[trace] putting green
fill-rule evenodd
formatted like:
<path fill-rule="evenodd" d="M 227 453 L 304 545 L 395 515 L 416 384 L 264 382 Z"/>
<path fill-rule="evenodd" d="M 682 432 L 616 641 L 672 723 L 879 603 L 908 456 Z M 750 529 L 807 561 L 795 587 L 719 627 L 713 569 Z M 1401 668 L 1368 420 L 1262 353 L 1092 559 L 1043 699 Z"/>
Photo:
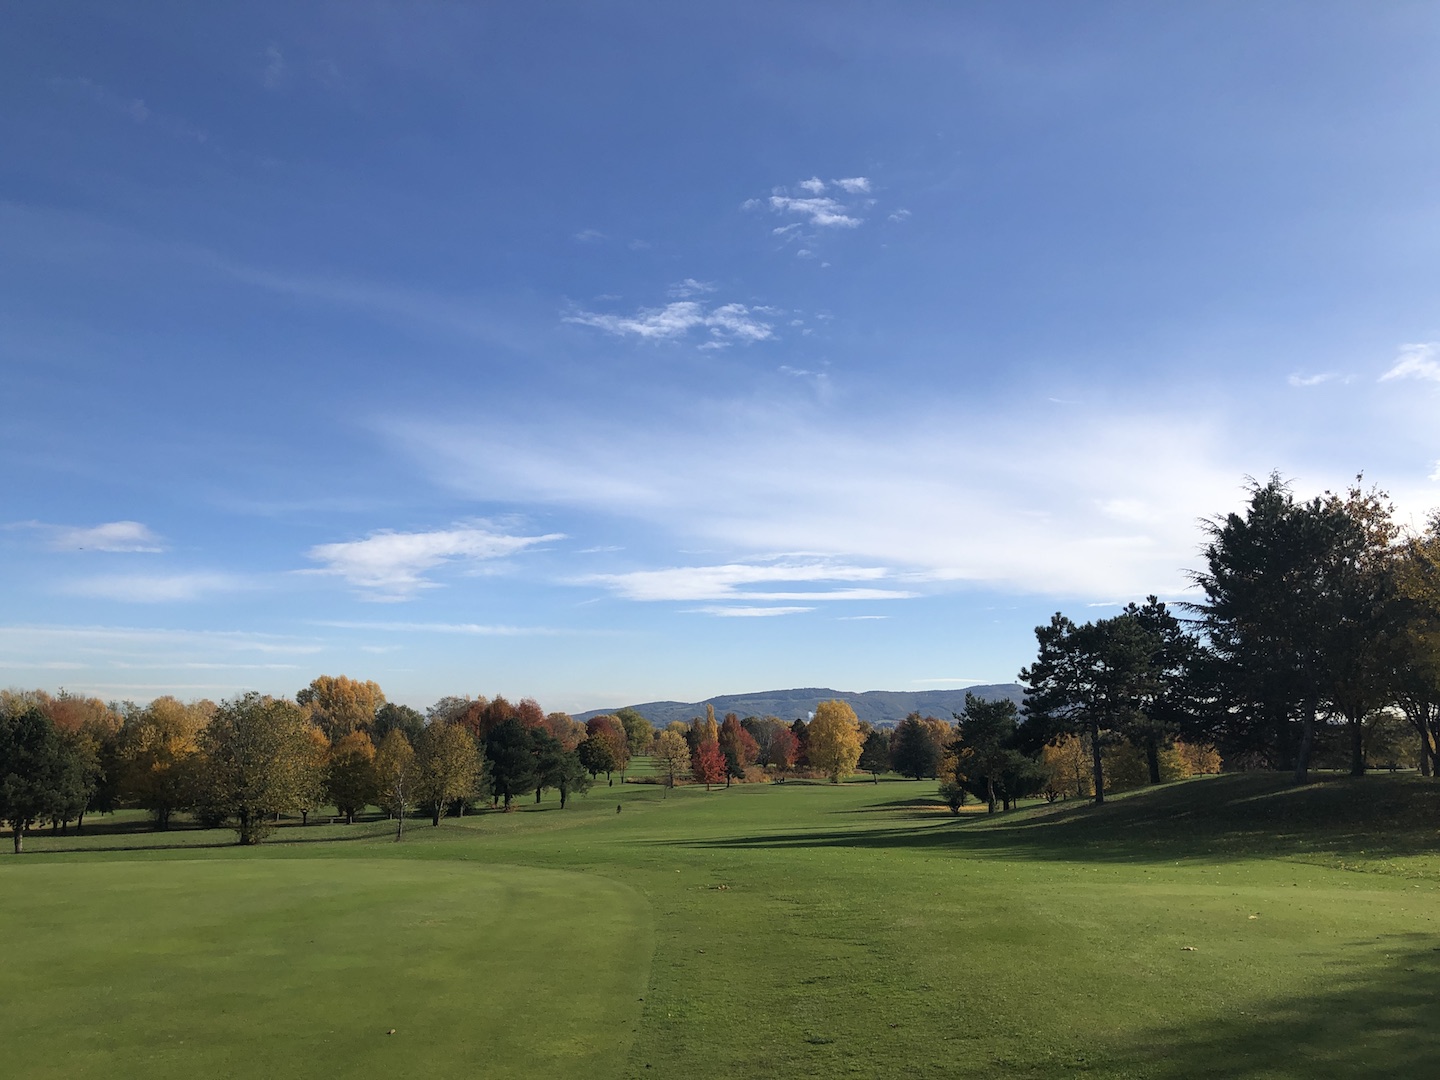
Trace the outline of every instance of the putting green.
<path fill-rule="evenodd" d="M 653 940 L 649 907 L 639 894 L 605 877 L 537 868 L 414 861 L 252 858 L 200 861 L 7 865 L 0 877 L 0 905 L 8 924 L 0 955 L 0 999 L 9 1003 L 3 1054 L 6 1074 L 31 1078 L 323 1077 L 617 1075 L 639 1019 Z"/>

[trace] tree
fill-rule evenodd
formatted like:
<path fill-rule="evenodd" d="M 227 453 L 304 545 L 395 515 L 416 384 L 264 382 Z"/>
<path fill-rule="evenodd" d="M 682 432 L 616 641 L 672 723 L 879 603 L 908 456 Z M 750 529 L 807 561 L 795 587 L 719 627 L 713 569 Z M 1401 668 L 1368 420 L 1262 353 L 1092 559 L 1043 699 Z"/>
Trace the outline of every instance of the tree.
<path fill-rule="evenodd" d="M 622 725 L 626 734 L 631 756 L 636 757 L 647 754 L 651 748 L 655 734 L 654 728 L 646 718 L 632 707 L 625 707 L 616 712 L 615 717 Z"/>
<path fill-rule="evenodd" d="M 1393 697 L 1418 737 L 1418 766 L 1422 775 L 1440 777 L 1440 512 L 1434 512 L 1421 535 L 1409 539 L 1392 564 L 1396 607 L 1396 625 L 1389 644 L 1390 684 Z"/>
<path fill-rule="evenodd" d="M 396 843 L 402 839 L 405 818 L 413 801 L 416 776 L 414 750 L 405 735 L 398 729 L 391 729 L 377 747 L 373 764 L 380 806 L 396 821 Z"/>
<path fill-rule="evenodd" d="M 580 744 L 577 752 L 582 765 L 589 773 L 592 778 L 601 773 L 608 775 L 617 767 L 611 740 L 602 734 L 592 733 Z"/>
<path fill-rule="evenodd" d="M 898 724 L 890 741 L 890 762 L 894 771 L 917 780 L 927 776 L 933 777 L 938 775 L 942 754 L 918 712 L 913 712 Z"/>
<path fill-rule="evenodd" d="M 989 814 L 997 810 L 997 790 L 1003 798 L 1006 788 L 1004 783 L 1006 771 L 1024 767 L 1015 759 L 1021 755 L 1011 745 L 1017 730 L 1018 711 L 1014 702 L 1007 698 L 989 701 L 966 692 L 964 712 L 956 715 L 959 728 L 955 751 L 964 758 L 963 773 L 981 789 L 976 794 L 986 800 Z"/>
<path fill-rule="evenodd" d="M 719 783 L 726 778 L 726 763 L 724 755 L 716 741 L 704 740 L 691 756 L 690 769 L 693 777 L 697 782 L 704 783 L 708 792 L 713 784 Z"/>
<path fill-rule="evenodd" d="M 731 779 L 744 779 L 746 768 L 755 763 L 759 755 L 758 744 L 746 729 L 742 727 L 738 718 L 734 713 L 729 713 L 720 727 L 718 743 L 726 761 L 726 786 L 729 786 Z"/>
<path fill-rule="evenodd" d="M 433 826 L 437 826 L 450 803 L 473 796 L 481 779 L 483 762 L 475 741 L 461 725 L 442 722 L 431 722 L 424 730 L 415 749 L 415 802 L 431 814 Z"/>
<path fill-rule="evenodd" d="M 24 833 L 38 821 L 61 813 L 80 796 L 84 781 L 82 764 L 40 707 L 32 702 L 0 710 L 0 822 L 12 826 L 14 852 L 22 853 Z"/>
<path fill-rule="evenodd" d="M 766 752 L 769 765 L 774 767 L 780 774 L 782 783 L 788 770 L 794 766 L 798 754 L 799 742 L 791 729 L 782 725 L 773 731 L 767 743 Z"/>
<path fill-rule="evenodd" d="M 392 730 L 400 730 L 412 747 L 416 744 L 426 725 L 426 718 L 417 710 L 411 707 L 386 701 L 376 712 L 375 717 L 368 730 L 372 745 L 379 745 Z M 436 707 L 431 708 L 432 719 Z"/>
<path fill-rule="evenodd" d="M 675 731 L 667 730 L 658 735 L 655 740 L 653 756 L 655 763 L 666 777 L 668 788 L 673 788 L 677 777 L 685 775 L 690 769 L 690 753 L 688 745 L 684 737 Z"/>
<path fill-rule="evenodd" d="M 212 802 L 221 816 L 234 819 L 240 845 L 259 844 L 268 833 L 272 816 L 298 809 L 312 781 L 312 746 L 306 713 L 296 703 L 251 692 L 219 705 L 204 733 L 201 743 L 205 756 L 203 797 Z"/>
<path fill-rule="evenodd" d="M 327 763 L 325 785 L 326 795 L 344 817 L 347 824 L 353 824 L 355 816 L 379 797 L 379 786 L 374 764 L 376 752 L 370 737 L 363 732 L 352 732 L 331 747 Z"/>
<path fill-rule="evenodd" d="M 1212 703 L 1206 726 L 1193 732 L 1230 753 L 1240 749 L 1261 753 L 1280 768 L 1292 768 L 1297 784 L 1307 779 L 1322 707 L 1332 707 L 1349 725 L 1352 741 L 1352 771 L 1363 772 L 1363 719 L 1384 698 L 1386 625 L 1395 610 L 1387 601 L 1388 575 L 1383 572 L 1395 535 L 1384 494 L 1352 488 L 1345 496 L 1330 494 L 1298 504 L 1284 481 L 1273 473 L 1266 484 L 1252 483 L 1245 514 L 1233 513 L 1207 523 L 1206 570 L 1192 575 L 1206 597 L 1195 606 L 1209 647 L 1207 673 Z"/>
<path fill-rule="evenodd" d="M 118 736 L 117 754 L 121 768 L 120 793 L 122 798 L 150 812 L 158 830 L 168 829 L 174 812 L 191 804 L 195 800 L 201 736 L 216 708 L 210 701 L 199 701 L 187 705 L 170 696 L 163 696 L 153 700 L 143 711 L 126 719 Z"/>
<path fill-rule="evenodd" d="M 843 701 L 834 699 L 817 704 L 814 717 L 807 729 L 807 755 L 812 766 L 827 774 L 833 784 L 853 772 L 861 753 L 858 719 L 852 708 Z"/>
<path fill-rule="evenodd" d="M 858 763 L 860 769 L 871 772 L 874 783 L 878 784 L 878 774 L 883 771 L 888 771 L 890 767 L 890 741 L 885 731 L 873 728 L 867 735 L 862 745 L 861 753 Z"/>
<path fill-rule="evenodd" d="M 598 770 L 606 773 L 608 783 L 613 786 L 612 771 L 621 771 L 623 780 L 623 772 L 628 764 L 630 751 L 628 737 L 622 724 L 617 718 L 607 715 L 592 717 L 585 724 L 589 739 L 599 739 L 605 743 L 605 752 L 598 747 L 592 747 L 591 760 L 598 763 L 606 760 L 606 751 L 608 751 L 609 766 Z"/>
<path fill-rule="evenodd" d="M 326 797 L 326 776 L 329 757 L 330 743 L 322 731 L 312 724 L 307 732 L 309 742 L 307 767 L 304 771 L 302 787 L 299 793 L 298 804 L 302 819 L 302 825 L 308 825 L 309 813 L 319 807 Z"/>
<path fill-rule="evenodd" d="M 1066 735 L 1086 734 L 1091 744 L 1094 797 L 1097 804 L 1104 802 L 1103 745 L 1130 729 L 1143 715 L 1140 704 L 1153 695 L 1155 640 L 1139 620 L 1128 613 L 1078 626 L 1058 612 L 1047 626 L 1037 627 L 1038 655 L 1034 664 L 1020 671 L 1020 680 L 1026 684 L 1025 713 L 1037 731 L 1053 739 Z"/>
<path fill-rule="evenodd" d="M 496 725 L 485 740 L 485 751 L 493 796 L 503 799 L 505 811 L 513 810 L 513 798 L 536 789 L 538 779 L 535 758 L 528 733 L 517 717 L 512 716 Z"/>
<path fill-rule="evenodd" d="M 353 680 L 344 675 L 336 676 L 321 675 L 296 694 L 296 704 L 309 710 L 311 717 L 332 743 L 355 730 L 369 730 L 381 706 L 385 704 L 385 697 L 379 686 L 372 681 Z"/>

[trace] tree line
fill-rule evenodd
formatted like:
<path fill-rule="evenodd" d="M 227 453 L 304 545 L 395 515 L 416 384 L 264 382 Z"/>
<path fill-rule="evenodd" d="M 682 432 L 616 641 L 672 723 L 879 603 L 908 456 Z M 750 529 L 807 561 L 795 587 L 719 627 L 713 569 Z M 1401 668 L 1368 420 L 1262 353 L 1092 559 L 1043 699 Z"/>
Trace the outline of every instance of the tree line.
<path fill-rule="evenodd" d="M 299 815 L 304 822 L 322 806 L 333 806 L 347 823 L 373 804 L 395 819 L 398 838 L 411 811 L 424 811 L 436 826 L 444 815 L 461 815 L 484 804 L 511 810 L 516 798 L 556 790 L 562 807 L 602 776 L 623 775 L 633 755 L 650 751 L 655 732 L 633 709 L 579 723 L 563 712 L 545 713 L 533 699 L 445 697 L 424 712 L 387 701 L 377 683 L 340 676 L 319 676 L 291 699 L 251 693 L 220 703 L 160 697 L 142 707 L 63 693 L 0 691 L 0 822 L 12 828 L 14 851 L 22 851 L 25 832 L 41 823 L 82 829 L 86 814 L 130 807 L 148 810 L 155 828 L 168 830 L 175 814 L 186 811 L 207 827 L 230 826 L 244 845 L 261 842 L 282 814 Z"/>
<path fill-rule="evenodd" d="M 1088 755 L 1089 786 L 1097 803 L 1112 786 L 1106 774 L 1106 754 L 1119 746 L 1144 757 L 1148 782 L 1161 781 L 1165 759 L 1180 741 L 1216 752 L 1226 768 L 1264 768 L 1288 771 L 1302 784 L 1315 767 L 1342 767 L 1358 777 L 1375 764 L 1413 764 L 1423 775 L 1436 775 L 1440 727 L 1440 512 L 1416 532 L 1401 528 L 1387 495 L 1358 481 L 1346 491 L 1300 500 L 1277 474 L 1251 483 L 1245 508 L 1204 522 L 1203 568 L 1191 573 L 1200 597 L 1173 610 L 1153 596 L 1108 618 L 1078 624 L 1059 612 L 1037 631 L 1038 657 L 1019 674 L 1025 691 L 1024 719 L 1011 748 L 1040 753 L 1070 739 Z"/>

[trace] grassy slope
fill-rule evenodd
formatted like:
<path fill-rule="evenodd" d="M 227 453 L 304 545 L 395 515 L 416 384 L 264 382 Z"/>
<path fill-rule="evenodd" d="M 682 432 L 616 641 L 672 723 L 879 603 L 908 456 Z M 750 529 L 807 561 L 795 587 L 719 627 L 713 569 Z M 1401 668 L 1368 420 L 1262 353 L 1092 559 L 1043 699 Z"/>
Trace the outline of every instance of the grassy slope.
<path fill-rule="evenodd" d="M 412 830 L 407 844 L 389 844 L 384 824 L 284 829 L 276 840 L 350 837 L 339 843 L 275 843 L 258 853 L 191 845 L 224 840 L 222 834 L 141 835 L 138 843 L 183 846 L 134 852 L 136 837 L 35 838 L 34 849 L 81 846 L 90 851 L 0 861 L 0 873 L 85 871 L 98 905 L 114 904 L 125 880 L 154 881 L 170 868 L 146 864 L 178 858 L 213 871 L 212 899 L 257 866 L 296 865 L 320 882 L 345 873 L 357 888 L 392 882 L 396 905 L 427 890 L 415 875 L 477 863 L 482 880 L 524 866 L 583 872 L 570 887 L 621 881 L 640 921 L 654 918 L 654 950 L 639 1028 L 625 1063 L 594 1075 L 699 1077 L 720 1075 L 1049 1076 L 1062 1072 L 1110 1077 L 1427 1075 L 1440 1050 L 1430 1015 L 1440 964 L 1440 786 L 1412 777 L 1371 776 L 1359 782 L 1334 780 L 1297 792 L 1268 777 L 1229 777 L 1185 783 L 1115 801 L 1101 810 L 1072 805 L 1031 809 L 994 821 L 968 814 L 958 821 L 926 804 L 934 785 L 903 782 L 739 787 L 725 791 L 600 788 L 563 813 L 547 807 Z M 466 1004 L 472 1031 L 503 1027 L 490 1005 L 537 982 L 557 993 L 609 979 L 603 963 L 554 947 L 539 958 L 496 959 L 489 979 L 452 971 L 449 994 Z M 30 940 L 36 964 L 59 953 L 98 908 L 58 917 Z M 559 923 L 604 953 L 614 925 L 591 921 L 591 903 L 577 891 Z M 350 1062 L 323 1075 L 360 1075 L 392 1050 L 374 1047 L 366 1015 Z M 350 1004 L 312 989 L 291 1006 L 330 1017 Z M 330 893 L 313 901 L 331 923 L 348 924 L 358 915 Z M 372 927 L 335 942 L 363 959 L 383 937 Z M 74 998 L 64 968 L 45 965 L 56 992 Z M 269 933 L 261 922 L 245 949 L 263 958 Z M 542 1018 L 560 1005 L 541 994 L 530 1007 Z M 111 1000 L 137 992 L 133 981 L 116 983 Z M 479 933 L 477 958 L 496 937 Z M 400 992 L 425 998 L 424 981 Z M 439 1033 L 421 1054 L 443 1050 Z"/>

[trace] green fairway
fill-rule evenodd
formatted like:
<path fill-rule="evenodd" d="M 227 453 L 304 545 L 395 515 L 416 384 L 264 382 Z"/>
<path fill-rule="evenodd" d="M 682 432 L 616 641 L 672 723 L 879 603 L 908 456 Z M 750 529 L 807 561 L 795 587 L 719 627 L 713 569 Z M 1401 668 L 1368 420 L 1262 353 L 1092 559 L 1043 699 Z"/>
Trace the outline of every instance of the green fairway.
<path fill-rule="evenodd" d="M 1417 777 L 1373 776 L 1294 789 L 1267 775 L 1189 781 L 1092 807 L 1072 804 L 956 819 L 935 804 L 933 783 L 739 785 L 727 791 L 635 785 L 600 787 L 562 812 L 553 803 L 411 829 L 398 845 L 386 823 L 284 827 L 260 850 L 236 850 L 219 831 L 33 838 L 33 854 L 0 860 L 0 902 L 11 917 L 0 991 L 25 1005 L 6 1037 L 15 1076 L 442 1076 L 538 1074 L 570 1062 L 593 1076 L 1204 1077 L 1429 1076 L 1440 1049 L 1433 1018 L 1440 955 L 1440 785 Z"/>
<path fill-rule="evenodd" d="M 651 944 L 648 910 L 642 898 L 611 880 L 521 867 L 449 863 L 244 859 L 240 860 L 11 865 L 0 878 L 0 904 L 13 928 L 0 961 L 0 999 L 18 1004 L 7 1026 L 4 1075 L 30 1077 L 359 1077 L 566 1074 L 579 1070 L 612 1076 L 624 1061 L 639 1015 Z"/>

